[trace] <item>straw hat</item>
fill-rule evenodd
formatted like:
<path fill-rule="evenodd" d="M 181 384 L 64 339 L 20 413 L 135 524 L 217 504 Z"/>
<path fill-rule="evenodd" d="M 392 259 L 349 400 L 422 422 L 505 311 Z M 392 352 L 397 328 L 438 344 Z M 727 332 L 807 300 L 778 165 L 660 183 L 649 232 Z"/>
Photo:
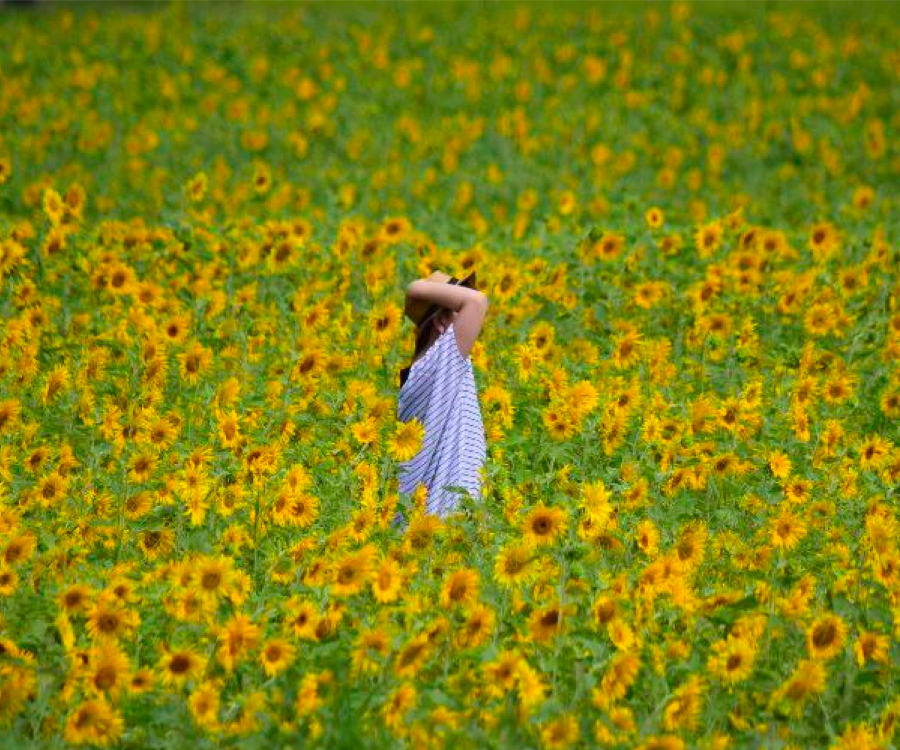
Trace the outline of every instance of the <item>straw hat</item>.
<path fill-rule="evenodd" d="M 427 300 L 418 298 L 412 298 L 407 293 L 404 310 L 406 315 L 417 327 L 421 327 L 435 314 L 440 310 L 441 306 L 435 303 L 431 303 Z M 440 271 L 435 271 L 425 280 L 452 284 L 476 289 L 476 271 L 471 273 L 461 280 Z"/>

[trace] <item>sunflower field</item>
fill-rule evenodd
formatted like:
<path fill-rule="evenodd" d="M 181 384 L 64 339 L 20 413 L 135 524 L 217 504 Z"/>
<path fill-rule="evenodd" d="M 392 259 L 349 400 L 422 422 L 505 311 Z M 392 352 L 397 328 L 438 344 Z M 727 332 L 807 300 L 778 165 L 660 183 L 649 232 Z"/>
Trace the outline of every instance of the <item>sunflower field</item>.
<path fill-rule="evenodd" d="M 250 3 L 46 3 L 0 9 L 0 748 L 384 748 L 885 750 L 900 747 L 900 11 L 896 2 L 720 3 Z M 406 285 L 438 269 L 459 276 L 475 270 L 491 305 L 472 357 L 488 445 L 483 494 L 444 520 L 424 513 L 425 493 L 398 494 L 397 466 L 421 449 L 423 425 L 397 422 L 398 373 L 413 354 L 412 324 L 402 314 Z"/>

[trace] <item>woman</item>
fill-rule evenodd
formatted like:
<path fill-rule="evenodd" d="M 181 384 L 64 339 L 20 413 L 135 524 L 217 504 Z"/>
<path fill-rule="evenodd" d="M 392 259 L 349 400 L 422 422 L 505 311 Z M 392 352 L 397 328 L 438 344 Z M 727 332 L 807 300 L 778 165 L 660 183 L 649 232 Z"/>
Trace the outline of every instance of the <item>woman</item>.
<path fill-rule="evenodd" d="M 467 491 L 473 498 L 481 495 L 481 472 L 486 455 L 486 441 L 470 352 L 481 330 L 489 305 L 486 295 L 475 287 L 475 272 L 462 280 L 437 271 L 426 278 L 413 281 L 407 288 L 405 313 L 416 325 L 416 345 L 411 365 L 400 372 L 400 391 L 398 401 L 398 419 L 404 423 L 416 417 L 425 427 L 422 449 L 411 460 L 400 463 L 399 492 L 412 494 L 420 484 L 427 488 L 426 512 L 443 517 L 457 509 L 460 491 Z M 398 513 L 393 522 L 402 523 L 402 514 Z"/>

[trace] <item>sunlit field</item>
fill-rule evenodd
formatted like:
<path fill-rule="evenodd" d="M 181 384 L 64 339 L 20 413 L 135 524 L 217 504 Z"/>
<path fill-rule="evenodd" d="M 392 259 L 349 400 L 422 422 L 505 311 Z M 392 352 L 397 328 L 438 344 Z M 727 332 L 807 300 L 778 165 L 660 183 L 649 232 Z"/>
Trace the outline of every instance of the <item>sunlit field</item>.
<path fill-rule="evenodd" d="M 0 8 L 0 748 L 382 748 L 886 750 L 900 746 L 900 564 L 898 508 L 900 457 L 900 5 L 856 3 L 474 3 L 91 5 Z M 406 284 L 437 269 L 460 277 L 474 270 L 491 306 L 472 356 L 488 443 L 484 494 L 444 521 L 424 513 L 425 495 L 397 492 L 397 466 L 420 449 L 422 425 L 397 422 L 399 372 L 413 354 L 413 325 L 402 315 Z M 406 530 L 390 524 L 398 509 L 411 520 Z"/>

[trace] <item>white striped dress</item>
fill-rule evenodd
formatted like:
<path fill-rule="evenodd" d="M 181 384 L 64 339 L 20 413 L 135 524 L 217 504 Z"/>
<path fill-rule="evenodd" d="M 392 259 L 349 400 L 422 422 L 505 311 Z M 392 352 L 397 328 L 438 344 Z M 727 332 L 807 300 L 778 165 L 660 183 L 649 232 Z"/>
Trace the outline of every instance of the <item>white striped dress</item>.
<path fill-rule="evenodd" d="M 398 398 L 398 419 L 403 423 L 417 417 L 424 425 L 423 447 L 413 458 L 399 464 L 399 492 L 412 494 L 420 483 L 428 489 L 426 512 L 443 517 L 457 509 L 459 497 L 449 487 L 461 487 L 477 498 L 481 493 L 481 470 L 486 457 L 486 438 L 471 359 L 463 356 L 457 343 L 452 322 L 437 338 L 422 357 L 413 363 Z"/>

